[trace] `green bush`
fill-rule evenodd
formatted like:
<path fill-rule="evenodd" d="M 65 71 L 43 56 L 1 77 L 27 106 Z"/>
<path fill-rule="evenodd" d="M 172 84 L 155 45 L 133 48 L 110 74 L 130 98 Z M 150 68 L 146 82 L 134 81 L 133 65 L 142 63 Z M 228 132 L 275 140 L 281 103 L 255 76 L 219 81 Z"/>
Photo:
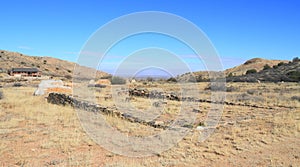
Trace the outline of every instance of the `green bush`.
<path fill-rule="evenodd" d="M 116 76 L 113 76 L 111 79 L 111 84 L 113 85 L 126 84 L 126 80 L 124 78 Z"/>
<path fill-rule="evenodd" d="M 282 62 L 278 63 L 278 64 L 273 66 L 274 69 L 278 69 L 277 68 L 284 65 L 286 63 L 283 62 Z"/>
<path fill-rule="evenodd" d="M 284 62 L 281 62 L 277 64 L 277 66 L 281 66 L 285 64 Z"/>
<path fill-rule="evenodd" d="M 271 69 L 271 67 L 267 64 L 266 63 L 263 69 L 264 70 Z"/>
<path fill-rule="evenodd" d="M 257 73 L 257 70 L 255 69 L 249 69 L 251 70 L 247 70 L 246 73 L 247 74 L 252 74 Z"/>
<path fill-rule="evenodd" d="M 296 81 L 300 81 L 300 71 L 291 71 L 287 73 L 287 76 L 292 79 Z"/>
<path fill-rule="evenodd" d="M 172 77 L 166 80 L 169 82 L 177 82 L 176 78 Z"/>

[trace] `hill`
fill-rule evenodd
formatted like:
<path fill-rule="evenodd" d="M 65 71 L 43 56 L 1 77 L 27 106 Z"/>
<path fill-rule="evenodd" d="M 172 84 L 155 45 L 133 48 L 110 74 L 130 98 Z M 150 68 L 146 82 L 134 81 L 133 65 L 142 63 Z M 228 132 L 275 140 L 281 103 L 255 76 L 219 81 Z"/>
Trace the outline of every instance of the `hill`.
<path fill-rule="evenodd" d="M 4 73 L 5 72 L 6 72 L 12 68 L 38 68 L 42 73 L 42 75 L 57 77 L 65 77 L 69 78 L 73 75 L 74 67 L 79 67 L 79 65 L 75 63 L 50 57 L 45 57 L 31 56 L 25 55 L 21 53 L 5 51 L 6 50 L 0 50 L 0 67 Z M 89 74 L 93 71 L 95 71 L 91 68 L 85 67 L 80 66 L 80 69 L 84 70 L 87 74 Z M 108 76 L 109 74 L 101 71 L 97 71 L 97 77 L 101 77 Z"/>
<path fill-rule="evenodd" d="M 225 74 L 227 75 L 232 74 L 234 76 L 240 76 L 246 74 L 247 71 L 251 69 L 256 69 L 254 70 L 259 71 L 263 70 L 263 69 L 266 64 L 272 67 L 282 62 L 284 63 L 288 63 L 290 61 L 284 60 L 270 60 L 259 58 L 254 58 L 247 61 L 243 64 L 229 69 L 225 70 Z"/>
<path fill-rule="evenodd" d="M 232 82 L 257 82 L 261 81 L 270 82 L 279 82 L 283 81 L 290 82 L 300 82 L 300 60 L 296 57 L 292 62 L 284 63 L 279 63 L 279 64 L 269 68 L 261 70 L 262 71 L 256 72 L 254 71 L 241 76 L 235 76 L 229 77 L 228 76 L 227 81 Z"/>
<path fill-rule="evenodd" d="M 270 67 L 276 66 L 280 63 L 284 63 L 285 64 L 289 62 L 288 60 L 270 60 L 259 58 L 253 58 L 238 66 L 231 68 L 225 70 L 224 72 L 225 76 L 241 76 L 245 75 L 248 70 L 262 71 L 267 64 Z M 199 82 L 204 81 L 208 81 L 209 79 L 209 73 L 214 74 L 217 72 L 199 71 L 198 71 L 196 72 L 183 74 L 177 77 L 176 79 L 180 81 L 188 81 L 192 79 L 190 78 L 194 78 Z M 193 77 L 190 76 L 194 75 L 193 76 Z"/>

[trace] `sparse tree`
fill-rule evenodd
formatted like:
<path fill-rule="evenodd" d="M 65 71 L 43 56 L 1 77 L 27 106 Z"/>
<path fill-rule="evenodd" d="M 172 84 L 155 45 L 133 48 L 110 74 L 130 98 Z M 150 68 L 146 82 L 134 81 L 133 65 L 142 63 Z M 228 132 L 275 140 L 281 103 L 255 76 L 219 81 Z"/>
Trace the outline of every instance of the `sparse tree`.
<path fill-rule="evenodd" d="M 293 58 L 292 62 L 299 62 L 300 60 L 298 57 L 294 57 L 296 58 Z"/>

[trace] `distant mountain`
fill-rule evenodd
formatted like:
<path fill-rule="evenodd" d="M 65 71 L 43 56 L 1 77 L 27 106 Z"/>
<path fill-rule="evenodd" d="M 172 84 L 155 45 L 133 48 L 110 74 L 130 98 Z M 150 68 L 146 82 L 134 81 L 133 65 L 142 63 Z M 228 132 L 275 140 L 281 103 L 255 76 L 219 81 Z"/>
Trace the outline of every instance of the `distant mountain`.
<path fill-rule="evenodd" d="M 85 75 L 88 76 L 94 71 L 92 68 L 79 66 L 78 64 L 71 62 L 54 58 L 50 57 L 45 57 L 31 56 L 25 55 L 21 53 L 5 51 L 6 50 L 0 50 L 0 68 L 2 72 L 6 72 L 10 70 L 12 68 L 38 68 L 42 73 L 42 75 L 58 77 L 65 77 L 70 78 L 73 74 L 74 69 L 75 65 L 84 71 Z M 97 71 L 97 77 L 102 77 L 109 76 L 109 74 L 105 72 L 99 71 Z"/>

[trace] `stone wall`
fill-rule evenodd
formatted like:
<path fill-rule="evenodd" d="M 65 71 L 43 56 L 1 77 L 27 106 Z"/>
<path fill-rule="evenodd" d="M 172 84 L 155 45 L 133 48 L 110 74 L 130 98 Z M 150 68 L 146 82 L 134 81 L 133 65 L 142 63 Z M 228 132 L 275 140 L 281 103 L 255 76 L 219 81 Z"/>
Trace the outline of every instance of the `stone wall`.
<path fill-rule="evenodd" d="M 150 92 L 149 90 L 145 89 L 139 89 L 135 88 L 133 89 L 129 89 L 129 94 L 130 96 L 134 96 L 148 98 L 162 99 L 180 101 L 190 101 L 204 103 L 208 103 L 221 104 L 233 106 L 245 106 L 254 108 L 273 109 L 274 109 L 273 107 L 261 106 L 260 106 L 253 104 L 235 103 L 230 102 L 226 101 L 221 102 L 203 99 L 191 97 L 181 97 L 177 95 L 174 93 L 169 93 L 154 91 Z M 287 107 L 281 106 L 277 106 L 280 107 L 286 108 Z"/>
<path fill-rule="evenodd" d="M 94 113 L 100 112 L 107 115 L 113 115 L 121 118 L 131 122 L 138 123 L 150 126 L 156 128 L 161 128 L 165 129 L 168 127 L 164 122 L 160 121 L 146 121 L 139 118 L 133 116 L 133 115 L 119 111 L 114 108 L 104 107 L 97 104 L 94 104 L 89 102 L 78 100 L 73 97 L 64 94 L 56 93 L 49 93 L 48 98 L 47 96 L 47 101 L 52 104 L 61 105 L 65 106 L 68 105 L 74 107 L 74 108 L 84 110 L 90 112 L 96 112 Z"/>

